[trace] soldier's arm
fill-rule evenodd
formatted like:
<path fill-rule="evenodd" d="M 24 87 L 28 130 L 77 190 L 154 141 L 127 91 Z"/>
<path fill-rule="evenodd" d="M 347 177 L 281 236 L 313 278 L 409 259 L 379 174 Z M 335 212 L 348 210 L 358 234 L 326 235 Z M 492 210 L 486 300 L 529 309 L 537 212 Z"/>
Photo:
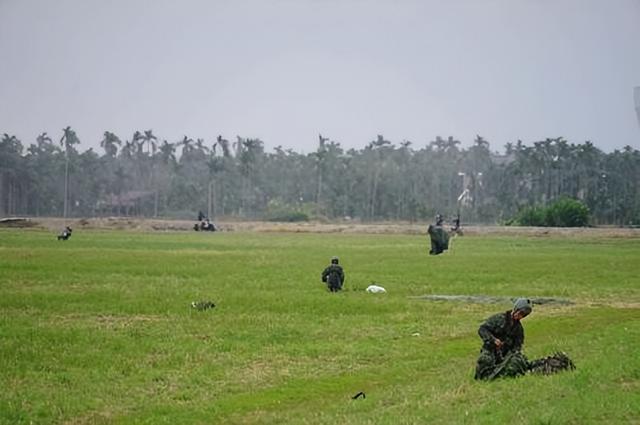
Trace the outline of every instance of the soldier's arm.
<path fill-rule="evenodd" d="M 324 269 L 321 276 L 322 282 L 326 282 L 328 274 L 329 274 L 329 267 L 328 267 Z"/>
<path fill-rule="evenodd" d="M 480 327 L 478 331 L 478 334 L 485 344 L 493 345 L 493 344 L 496 339 L 495 335 L 496 331 L 500 328 L 500 315 L 495 315 L 486 320 Z"/>

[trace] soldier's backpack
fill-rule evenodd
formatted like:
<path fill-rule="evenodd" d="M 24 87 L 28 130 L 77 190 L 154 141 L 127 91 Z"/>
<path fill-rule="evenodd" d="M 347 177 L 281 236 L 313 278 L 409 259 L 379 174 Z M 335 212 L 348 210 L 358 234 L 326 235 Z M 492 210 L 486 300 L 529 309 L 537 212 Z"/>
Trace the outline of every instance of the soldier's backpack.
<path fill-rule="evenodd" d="M 336 265 L 332 265 L 327 276 L 327 281 L 330 285 L 337 286 L 341 285 L 340 268 Z"/>

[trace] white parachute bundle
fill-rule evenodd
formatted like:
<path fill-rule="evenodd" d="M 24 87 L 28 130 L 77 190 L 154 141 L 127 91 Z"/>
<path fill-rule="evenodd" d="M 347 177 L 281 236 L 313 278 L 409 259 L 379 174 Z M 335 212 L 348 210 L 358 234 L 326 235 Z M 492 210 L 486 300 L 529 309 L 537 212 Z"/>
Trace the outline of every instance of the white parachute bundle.
<path fill-rule="evenodd" d="M 372 284 L 373 285 L 369 285 L 366 289 L 366 292 L 371 293 L 377 294 L 380 293 L 386 293 L 386 289 L 380 286 Z"/>

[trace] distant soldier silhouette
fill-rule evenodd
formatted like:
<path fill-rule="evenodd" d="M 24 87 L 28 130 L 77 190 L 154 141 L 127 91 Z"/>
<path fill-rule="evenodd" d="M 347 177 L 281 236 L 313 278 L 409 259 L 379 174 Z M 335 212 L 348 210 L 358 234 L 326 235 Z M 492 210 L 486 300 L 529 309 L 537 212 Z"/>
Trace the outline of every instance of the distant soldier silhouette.
<path fill-rule="evenodd" d="M 72 230 L 69 226 L 65 226 L 65 227 L 62 231 L 57 237 L 57 240 L 67 240 L 70 238 L 72 231 Z"/>
<path fill-rule="evenodd" d="M 207 218 L 201 223 L 201 230 L 206 231 L 216 231 L 217 229 L 215 225 Z"/>
<path fill-rule="evenodd" d="M 331 264 L 327 267 L 326 267 L 322 273 L 322 282 L 325 282 L 330 292 L 337 292 L 341 290 L 344 283 L 345 277 L 343 269 L 339 264 L 339 259 L 335 256 L 331 258 Z"/>
<path fill-rule="evenodd" d="M 449 232 L 453 235 L 457 235 L 455 234 L 462 236 L 463 233 L 460 222 L 460 215 L 459 213 L 453 221 L 453 226 Z"/>
<path fill-rule="evenodd" d="M 435 225 L 429 225 L 427 232 L 430 238 L 431 244 L 431 249 L 429 252 L 430 255 L 438 255 L 442 253 L 449 248 L 449 235 L 443 227 L 443 218 L 440 214 L 436 214 L 436 221 Z"/>
<path fill-rule="evenodd" d="M 204 218 L 203 220 L 198 223 L 194 223 L 193 229 L 196 231 L 209 231 L 213 232 L 218 230 L 214 223 L 210 222 L 209 218 Z"/>

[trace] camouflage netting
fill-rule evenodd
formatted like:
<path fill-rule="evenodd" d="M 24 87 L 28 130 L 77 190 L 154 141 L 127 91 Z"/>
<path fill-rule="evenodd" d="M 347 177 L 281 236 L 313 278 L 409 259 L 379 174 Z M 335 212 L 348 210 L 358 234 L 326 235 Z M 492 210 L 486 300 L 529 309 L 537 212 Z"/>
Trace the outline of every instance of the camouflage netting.
<path fill-rule="evenodd" d="M 531 373 L 535 373 L 547 375 L 567 370 L 575 370 L 575 365 L 565 352 L 557 352 L 552 355 L 547 357 L 535 360 L 529 362 L 529 370 Z"/>

